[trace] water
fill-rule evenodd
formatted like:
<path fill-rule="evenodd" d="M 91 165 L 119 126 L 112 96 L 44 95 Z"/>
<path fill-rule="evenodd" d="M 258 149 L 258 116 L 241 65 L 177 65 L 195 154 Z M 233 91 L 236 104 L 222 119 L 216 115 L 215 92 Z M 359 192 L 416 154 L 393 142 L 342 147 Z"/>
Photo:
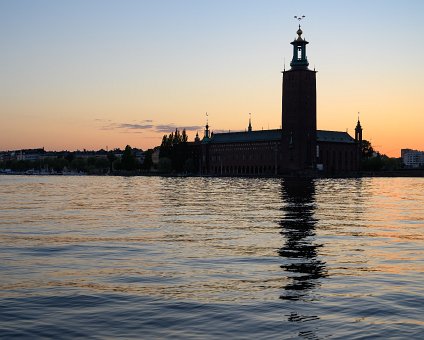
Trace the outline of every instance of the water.
<path fill-rule="evenodd" d="M 284 181 L 280 179 L 121 177 L 0 176 L 0 337 L 45 338 L 230 338 L 291 339 L 424 338 L 424 178 L 333 179 L 309 181 Z"/>

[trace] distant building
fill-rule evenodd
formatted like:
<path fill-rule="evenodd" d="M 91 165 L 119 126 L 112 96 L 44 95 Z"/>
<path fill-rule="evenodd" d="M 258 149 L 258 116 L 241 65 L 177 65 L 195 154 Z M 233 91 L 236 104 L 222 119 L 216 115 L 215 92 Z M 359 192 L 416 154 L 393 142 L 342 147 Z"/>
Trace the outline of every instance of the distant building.
<path fill-rule="evenodd" d="M 401 149 L 401 156 L 403 164 L 408 168 L 417 168 L 424 167 L 424 151 L 421 151 L 409 149 Z"/>
<path fill-rule="evenodd" d="M 75 158 L 81 158 L 85 159 L 92 158 L 107 158 L 107 156 L 108 152 L 106 150 L 102 149 L 98 150 L 99 151 L 89 150 L 91 151 L 83 149 L 85 150 L 82 151 L 78 150 L 72 153 Z"/>
<path fill-rule="evenodd" d="M 11 153 L 7 152 L 2 151 L 1 153 L 0 151 L 0 161 L 5 161 L 10 160 L 10 154 Z"/>
<path fill-rule="evenodd" d="M 145 159 L 145 151 L 144 153 L 142 149 L 133 148 L 132 151 L 134 156 L 140 164 L 143 164 Z"/>
<path fill-rule="evenodd" d="M 159 146 L 154 148 L 151 158 L 152 156 L 152 163 L 155 168 L 157 168 L 159 164 L 160 150 Z"/>
<path fill-rule="evenodd" d="M 17 160 L 34 161 L 36 161 L 42 159 L 45 153 L 45 152 L 44 148 L 38 148 L 36 149 L 24 149 L 15 151 L 14 154 Z"/>
<path fill-rule="evenodd" d="M 221 175 L 315 175 L 319 173 L 333 175 L 357 172 L 360 166 L 360 153 L 362 141 L 362 129 L 359 118 L 355 129 L 355 139 L 346 132 L 317 130 L 316 125 L 316 71 L 308 69 L 309 64 L 306 55 L 306 46 L 308 42 L 302 38 L 302 31 L 299 26 L 297 33 L 298 37 L 292 42 L 293 48 L 293 58 L 290 64 L 291 69 L 283 72 L 282 119 L 282 129 L 253 131 L 250 118 L 247 130 L 243 132 L 212 133 L 206 123 L 203 140 L 196 138 L 191 146 L 193 155 L 199 157 L 194 163 L 199 165 L 198 171 L 202 174 Z"/>

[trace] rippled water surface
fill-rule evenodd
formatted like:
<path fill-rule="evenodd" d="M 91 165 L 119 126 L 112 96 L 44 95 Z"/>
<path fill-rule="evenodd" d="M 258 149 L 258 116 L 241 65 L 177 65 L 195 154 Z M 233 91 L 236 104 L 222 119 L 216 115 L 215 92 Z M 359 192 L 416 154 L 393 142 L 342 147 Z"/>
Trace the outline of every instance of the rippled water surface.
<path fill-rule="evenodd" d="M 303 181 L 271 179 L 209 178 L 0 176 L 0 337 L 47 338 L 225 338 L 287 339 L 294 338 L 318 339 L 393 338 L 424 339 L 424 178 L 335 179 Z"/>

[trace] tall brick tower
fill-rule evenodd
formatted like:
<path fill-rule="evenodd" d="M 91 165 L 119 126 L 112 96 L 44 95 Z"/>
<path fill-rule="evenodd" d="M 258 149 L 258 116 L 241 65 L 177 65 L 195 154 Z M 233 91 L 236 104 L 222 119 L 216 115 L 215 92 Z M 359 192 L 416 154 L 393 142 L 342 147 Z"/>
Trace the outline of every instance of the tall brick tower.
<path fill-rule="evenodd" d="M 282 172 L 290 172 L 305 173 L 314 172 L 316 167 L 316 72 L 308 69 L 308 62 L 306 54 L 306 45 L 309 43 L 301 37 L 302 33 L 300 25 L 297 31 L 298 37 L 291 43 L 293 46 L 293 58 L 290 64 L 291 69 L 283 72 L 282 111 L 282 161 L 281 166 Z"/>

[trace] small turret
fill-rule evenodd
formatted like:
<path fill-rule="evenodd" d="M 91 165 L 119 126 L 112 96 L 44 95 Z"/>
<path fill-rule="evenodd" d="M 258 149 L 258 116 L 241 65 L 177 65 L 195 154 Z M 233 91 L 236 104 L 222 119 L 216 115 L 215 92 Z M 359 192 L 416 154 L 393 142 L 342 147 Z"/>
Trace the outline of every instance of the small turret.
<path fill-rule="evenodd" d="M 309 43 L 304 39 L 301 36 L 303 32 L 300 25 L 299 24 L 299 28 L 297 31 L 298 37 L 292 42 L 291 43 L 293 46 L 293 58 L 290 64 L 291 68 L 294 69 L 308 69 L 309 62 L 308 62 L 306 54 L 306 45 Z"/>
<path fill-rule="evenodd" d="M 196 135 L 194 140 L 196 143 L 200 142 L 200 140 L 198 132 L 196 132 Z"/>
<path fill-rule="evenodd" d="M 362 150 L 362 127 L 360 123 L 359 116 L 359 111 L 358 113 L 358 119 L 357 124 L 355 128 L 355 140 L 357 147 L 357 170 L 360 170 L 361 166 Z"/>
<path fill-rule="evenodd" d="M 207 122 L 205 127 L 204 134 L 204 138 L 210 138 L 209 126 Z"/>

